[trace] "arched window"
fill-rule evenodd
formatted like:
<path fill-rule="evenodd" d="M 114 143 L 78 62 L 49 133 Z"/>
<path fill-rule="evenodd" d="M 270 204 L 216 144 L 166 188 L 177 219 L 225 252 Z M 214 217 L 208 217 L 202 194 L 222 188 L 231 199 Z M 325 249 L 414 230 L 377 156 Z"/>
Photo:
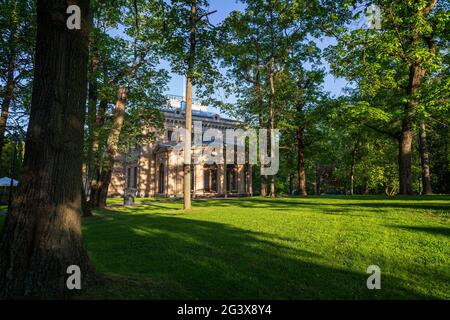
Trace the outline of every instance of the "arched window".
<path fill-rule="evenodd" d="M 243 188 L 244 192 L 249 192 L 249 187 L 250 173 L 249 164 L 245 164 L 244 169 L 244 184 Z"/>
<path fill-rule="evenodd" d="M 217 193 L 218 191 L 218 169 L 216 164 L 212 164 L 214 165 L 204 165 L 204 192 L 207 193 Z"/>
<path fill-rule="evenodd" d="M 238 185 L 237 172 L 237 168 L 236 166 L 231 164 L 232 165 L 227 165 L 226 176 L 226 182 L 227 192 L 230 193 L 237 193 L 238 191 Z"/>
<path fill-rule="evenodd" d="M 196 188 L 195 187 L 196 177 L 195 168 L 194 164 L 191 164 L 190 168 L 192 169 L 190 169 L 191 175 L 191 193 L 195 193 Z"/>
<path fill-rule="evenodd" d="M 161 194 L 165 193 L 165 171 L 164 164 L 161 163 L 159 167 L 159 171 L 158 188 L 158 193 Z"/>

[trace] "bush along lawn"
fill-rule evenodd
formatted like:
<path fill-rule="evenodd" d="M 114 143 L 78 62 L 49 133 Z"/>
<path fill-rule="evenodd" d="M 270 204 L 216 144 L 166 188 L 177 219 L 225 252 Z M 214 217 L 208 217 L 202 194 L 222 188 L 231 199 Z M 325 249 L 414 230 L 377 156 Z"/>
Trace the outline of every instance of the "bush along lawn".
<path fill-rule="evenodd" d="M 450 299 L 450 197 L 442 196 L 408 198 L 363 197 L 257 198 L 247 198 L 224 200 L 198 200 L 194 202 L 194 210 L 187 212 L 181 210 L 182 204 L 177 201 L 142 199 L 143 203 L 131 208 L 112 206 L 90 218 L 84 220 L 84 238 L 91 257 L 98 271 L 106 275 L 109 280 L 99 287 L 82 291 L 80 298 L 95 299 L 356 299 Z M 366 283 L 368 277 L 367 268 L 373 264 L 381 268 L 381 290 L 368 290 Z M 114 199 L 111 204 L 122 202 Z"/>

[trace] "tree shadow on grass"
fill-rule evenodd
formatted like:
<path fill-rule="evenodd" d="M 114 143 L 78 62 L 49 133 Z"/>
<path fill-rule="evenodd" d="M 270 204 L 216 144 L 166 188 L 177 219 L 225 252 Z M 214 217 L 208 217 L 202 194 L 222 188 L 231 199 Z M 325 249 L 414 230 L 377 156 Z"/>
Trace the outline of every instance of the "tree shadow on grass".
<path fill-rule="evenodd" d="M 277 242 L 273 235 L 245 230 L 219 223 L 193 220 L 180 216 L 166 216 L 155 214 L 128 216 L 120 211 L 102 215 L 93 220 L 85 221 L 84 231 L 85 241 L 91 257 L 100 272 L 112 275 L 113 279 L 121 278 L 134 279 L 127 282 L 119 281 L 110 283 L 109 288 L 97 288 L 84 294 L 91 298 L 208 299 L 364 299 L 395 298 L 434 298 L 414 292 L 412 283 L 408 286 L 404 280 L 387 275 L 383 275 L 383 290 L 369 291 L 366 286 L 367 275 L 364 269 L 357 273 L 331 266 L 319 254 Z"/>
<path fill-rule="evenodd" d="M 422 201 L 416 202 L 417 198 L 411 198 L 411 203 L 404 203 L 409 199 L 404 197 L 398 198 L 366 198 L 360 197 L 356 198 L 352 197 L 331 197 L 309 198 L 294 197 L 290 198 L 277 198 L 273 199 L 267 198 L 244 198 L 208 201 L 197 201 L 196 204 L 201 207 L 222 206 L 234 206 L 246 208 L 255 208 L 286 209 L 293 210 L 303 208 L 308 208 L 315 207 L 321 210 L 328 211 L 337 211 L 337 208 L 345 208 L 345 210 L 359 210 L 356 208 L 385 209 L 402 209 L 427 210 L 450 213 L 450 198 L 444 196 L 442 197 L 426 197 Z M 364 202 L 352 202 L 352 200 L 364 200 Z M 335 200 L 347 200 L 341 202 Z M 313 201 L 317 199 L 321 201 Z M 329 202 L 326 200 L 334 200 Z"/>
<path fill-rule="evenodd" d="M 424 232 L 433 235 L 440 235 L 448 237 L 450 237 L 450 228 L 446 227 L 428 227 L 408 226 L 391 226 L 397 228 L 414 232 L 418 231 L 420 232 Z"/>

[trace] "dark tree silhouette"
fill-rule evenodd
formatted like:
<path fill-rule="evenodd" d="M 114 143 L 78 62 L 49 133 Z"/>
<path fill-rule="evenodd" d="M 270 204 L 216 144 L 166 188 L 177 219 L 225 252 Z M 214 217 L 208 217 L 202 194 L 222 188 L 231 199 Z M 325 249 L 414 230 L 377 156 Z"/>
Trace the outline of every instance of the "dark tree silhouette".
<path fill-rule="evenodd" d="M 35 69 L 30 120 L 26 143 L 26 149 L 23 169 L 18 192 L 6 221 L 2 232 L 0 248 L 0 297 L 17 299 L 26 298 L 60 298 L 65 296 L 68 291 L 66 286 L 67 268 L 71 265 L 77 265 L 81 268 L 83 284 L 92 277 L 94 271 L 83 245 L 81 229 L 81 205 L 83 126 L 87 88 L 88 43 L 89 31 L 89 0 L 69 1 L 81 8 L 81 30 L 69 30 L 66 25 L 68 0 L 37 0 L 37 33 Z"/>

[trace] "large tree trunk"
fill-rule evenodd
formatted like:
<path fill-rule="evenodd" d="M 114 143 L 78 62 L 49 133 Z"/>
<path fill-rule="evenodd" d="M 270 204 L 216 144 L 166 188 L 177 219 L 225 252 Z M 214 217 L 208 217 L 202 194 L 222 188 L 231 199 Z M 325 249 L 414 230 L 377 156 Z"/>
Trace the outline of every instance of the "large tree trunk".
<path fill-rule="evenodd" d="M 92 51 L 91 63 L 90 64 L 89 73 L 90 79 L 89 79 L 88 102 L 88 113 L 87 117 L 88 135 L 88 150 L 86 162 L 87 174 L 86 172 L 87 189 L 90 190 L 90 182 L 95 174 L 94 153 L 94 145 L 96 126 L 97 105 L 98 95 L 98 91 L 97 74 L 99 66 L 99 55 L 98 50 L 95 46 Z M 91 42 L 93 41 L 91 38 Z"/>
<path fill-rule="evenodd" d="M 89 217 L 93 215 L 90 205 L 87 198 L 86 191 L 90 193 L 91 187 L 91 183 L 97 173 L 94 156 L 94 145 L 95 141 L 97 106 L 98 94 L 97 73 L 99 66 L 99 56 L 98 49 L 94 46 L 92 53 L 91 61 L 89 71 L 88 105 L 87 123 L 88 129 L 88 140 L 87 138 L 88 151 L 86 161 L 86 169 L 85 184 L 82 188 L 82 195 L 83 217 Z M 90 48 L 92 45 L 93 39 L 91 39 Z"/>
<path fill-rule="evenodd" d="M 14 21 L 15 17 L 11 17 L 10 31 L 10 35 L 8 41 L 8 64 L 6 72 L 6 78 L 5 91 L 2 102 L 1 106 L 0 123 L 0 160 L 3 151 L 6 128 L 7 123 L 9 114 L 9 110 L 11 102 L 13 98 L 14 89 L 15 85 L 14 76 L 16 60 L 16 51 L 15 47 L 16 35 L 16 21 Z"/>
<path fill-rule="evenodd" d="M 108 137 L 106 150 L 104 159 L 101 165 L 98 176 L 95 182 L 92 186 L 90 203 L 92 208 L 103 209 L 106 205 L 106 201 L 113 170 L 115 159 L 118 153 L 120 136 L 125 118 L 125 111 L 128 94 L 127 90 L 124 86 L 119 86 L 117 95 L 117 99 L 113 123 Z"/>
<path fill-rule="evenodd" d="M 69 30 L 66 26 L 67 0 L 37 0 L 37 35 L 34 82 L 29 126 L 26 143 L 25 159 L 17 195 L 5 222 L 1 238 L 0 251 L 0 298 L 63 298 L 68 292 L 66 285 L 68 266 L 75 265 L 80 267 L 84 286 L 94 273 L 83 245 L 81 229 L 81 204 L 83 128 L 87 81 L 89 23 L 89 0 L 71 1 L 82 9 L 82 30 Z"/>
<path fill-rule="evenodd" d="M 106 97 L 103 97 L 100 102 L 95 124 L 95 128 L 93 132 L 93 139 L 91 147 L 92 159 L 93 163 L 92 168 L 89 184 L 89 202 L 92 207 L 96 207 L 99 202 L 98 197 L 100 193 L 101 182 L 101 164 L 102 160 L 100 156 L 100 139 L 99 137 L 100 131 L 104 124 L 105 120 L 106 109 L 108 104 L 108 101 Z"/>
<path fill-rule="evenodd" d="M 275 198 L 276 196 L 276 188 L 275 190 L 276 177 L 274 174 L 272 177 L 271 175 L 270 192 L 270 197 Z"/>
<path fill-rule="evenodd" d="M 296 131 L 297 149 L 297 164 L 298 178 L 299 194 L 302 195 L 307 196 L 306 184 L 305 161 L 305 143 L 304 139 L 305 127 L 303 112 L 304 104 L 304 91 L 308 86 L 308 84 L 303 84 L 301 80 L 297 83 L 296 98 L 296 106 L 297 118 L 298 126 Z"/>
<path fill-rule="evenodd" d="M 405 113 L 402 125 L 402 128 L 399 139 L 399 166 L 400 188 L 400 194 L 407 195 L 413 194 L 412 163 L 412 145 L 414 133 L 413 128 L 413 124 L 415 120 L 416 109 L 419 102 L 416 96 L 426 72 L 419 63 L 414 62 L 410 67 L 409 81 L 407 89 L 407 93 L 409 98 L 408 102 L 405 106 Z M 430 53 L 434 55 L 437 49 L 435 41 L 432 37 L 424 37 Z M 438 2 L 434 0 L 419 13 L 424 17 L 430 14 Z M 414 45 L 419 41 L 419 35 L 414 35 L 412 39 Z"/>
<path fill-rule="evenodd" d="M 82 207 L 83 217 L 91 217 L 93 216 L 92 211 L 89 204 L 87 200 L 86 194 L 84 186 L 82 186 L 81 191 Z"/>
<path fill-rule="evenodd" d="M 264 102 L 263 93 L 261 85 L 261 75 L 259 71 L 256 74 L 256 79 L 254 83 L 255 84 L 255 88 L 258 106 L 260 108 L 259 119 L 259 127 L 264 129 L 265 125 L 264 116 L 263 116 L 261 108 L 263 107 Z M 266 197 L 267 195 L 267 178 L 266 174 L 261 176 L 260 195 Z M 259 65 L 260 61 L 258 55 L 257 61 L 257 65 Z"/>
<path fill-rule="evenodd" d="M 262 175 L 261 178 L 261 196 L 265 197 L 266 195 L 267 197 L 267 177 L 266 175 Z"/>
<path fill-rule="evenodd" d="M 425 75 L 425 70 L 416 64 L 412 64 L 410 68 L 409 82 L 407 92 L 409 96 L 409 100 L 405 106 L 401 132 L 399 138 L 399 156 L 398 163 L 399 161 L 400 195 L 411 195 L 414 193 L 413 188 L 412 165 L 412 149 L 414 133 L 413 125 L 415 121 L 417 106 L 418 102 L 415 96 Z"/>
<path fill-rule="evenodd" d="M 183 165 L 184 172 L 183 187 L 184 199 L 184 210 L 192 210 L 191 191 L 191 147 L 192 143 L 191 139 L 192 129 L 192 101 L 193 89 L 194 67 L 196 52 L 196 25 L 198 20 L 197 13 L 197 5 L 196 0 L 191 0 L 190 30 L 190 44 L 187 75 L 186 98 L 186 112 L 185 116 L 186 126 L 184 156 L 184 167 Z"/>
<path fill-rule="evenodd" d="M 422 194 L 428 195 L 433 193 L 431 184 L 430 169 L 429 151 L 427 137 L 426 126 L 425 122 L 422 121 L 420 125 L 419 134 L 419 146 L 421 159 L 422 175 Z"/>
<path fill-rule="evenodd" d="M 98 209 L 104 209 L 106 206 L 108 191 L 112 176 L 112 169 L 108 169 L 104 168 L 101 172 L 96 182 L 95 188 L 93 187 L 91 194 L 91 199 L 90 203 L 91 207 Z"/>
<path fill-rule="evenodd" d="M 13 70 L 8 67 L 7 78 L 8 78 L 7 82 L 5 95 L 2 102 L 1 106 L 0 125 L 0 160 L 2 155 L 5 142 L 5 137 L 6 127 L 8 119 L 10 105 L 13 98 L 14 81 L 13 80 Z"/>
<path fill-rule="evenodd" d="M 261 175 L 261 180 L 260 193 L 263 197 L 267 196 L 267 175 Z M 259 120 L 260 128 L 264 128 L 265 124 L 264 123 L 264 119 L 262 115 L 260 113 L 259 118 Z M 260 165 L 263 166 L 263 164 Z"/>
<path fill-rule="evenodd" d="M 306 184 L 305 161 L 305 155 L 304 132 L 304 128 L 302 127 L 298 127 L 296 136 L 297 142 L 297 160 L 298 180 L 299 194 L 302 195 L 307 196 Z"/>
<path fill-rule="evenodd" d="M 398 160 L 399 166 L 399 171 L 400 195 L 412 195 L 413 193 L 412 161 L 412 144 L 413 140 L 414 132 L 412 128 L 412 121 L 409 119 L 405 119 L 403 122 L 401 135 L 399 139 L 399 156 Z"/>

